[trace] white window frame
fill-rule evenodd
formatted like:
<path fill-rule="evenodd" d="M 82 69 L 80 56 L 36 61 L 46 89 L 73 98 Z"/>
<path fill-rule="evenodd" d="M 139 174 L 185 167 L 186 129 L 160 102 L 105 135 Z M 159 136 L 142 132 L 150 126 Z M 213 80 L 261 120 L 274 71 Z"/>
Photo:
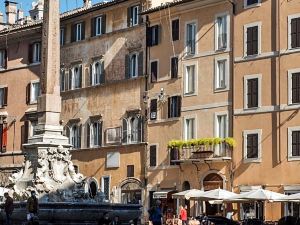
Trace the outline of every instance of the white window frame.
<path fill-rule="evenodd" d="M 244 163 L 250 163 L 254 162 L 258 163 L 262 162 L 262 148 L 261 144 L 262 138 L 262 129 L 257 129 L 255 130 L 244 130 L 243 133 L 243 159 Z M 258 134 L 258 158 L 247 158 L 247 136 L 250 134 Z"/>
<path fill-rule="evenodd" d="M 300 156 L 292 156 L 292 132 L 295 131 L 300 131 L 300 126 L 296 126 L 294 127 L 288 127 L 288 161 L 295 161 L 300 160 Z"/>
<path fill-rule="evenodd" d="M 229 115 L 228 111 L 224 111 L 222 112 L 215 112 L 214 115 L 214 135 L 215 137 L 219 137 L 218 132 L 219 128 L 218 119 L 219 116 L 226 116 L 226 132 L 225 137 L 228 137 L 229 133 L 229 118 L 228 114 Z"/>
<path fill-rule="evenodd" d="M 139 24 L 139 15 L 140 17 L 139 12 L 139 7 L 137 4 L 136 6 L 132 6 L 131 8 L 132 12 L 131 22 L 131 26 L 135 26 Z M 136 15 L 134 12 L 136 8 Z M 135 20 L 136 18 L 136 22 Z"/>
<path fill-rule="evenodd" d="M 198 31 L 197 33 L 198 29 L 198 21 L 196 20 L 190 20 L 192 21 L 187 21 L 185 24 L 185 38 L 184 42 L 185 50 L 185 56 L 193 56 L 198 54 Z M 195 24 L 195 54 L 188 54 L 187 37 L 187 28 L 189 24 Z"/>
<path fill-rule="evenodd" d="M 76 26 L 76 36 L 75 41 L 77 42 L 82 40 L 82 23 L 80 22 L 81 23 L 77 23 Z"/>
<path fill-rule="evenodd" d="M 254 110 L 260 108 L 261 108 L 261 98 L 262 92 L 261 94 L 262 88 L 261 90 L 262 78 L 262 74 L 255 74 L 251 75 L 245 75 L 244 78 L 244 109 Z M 249 79 L 254 79 L 257 78 L 258 80 L 258 107 L 248 108 L 248 101 L 247 97 L 248 89 L 247 83 Z"/>
<path fill-rule="evenodd" d="M 158 166 L 158 151 L 159 153 L 158 149 L 159 145 L 158 143 L 152 143 L 154 144 L 150 144 L 149 147 L 149 165 L 148 163 L 149 167 L 150 168 L 154 168 Z M 156 166 L 151 166 L 150 163 L 150 157 L 151 159 L 150 154 L 150 147 L 152 146 L 156 146 L 156 160 L 155 158 L 156 162 Z"/>
<path fill-rule="evenodd" d="M 82 147 L 78 145 L 80 144 L 76 142 L 78 141 L 80 134 L 79 135 L 80 130 L 80 126 L 78 124 L 75 124 L 71 125 L 69 129 L 70 129 L 70 143 L 74 149 L 79 149 Z M 76 125 L 77 131 L 76 135 L 78 136 L 75 136 L 74 137 L 73 130 L 73 129 Z M 72 139 L 73 138 L 75 137 L 74 144 L 73 146 Z"/>
<path fill-rule="evenodd" d="M 7 57 L 5 52 L 7 52 L 3 49 L 1 49 L 0 52 L 0 70 L 4 70 L 5 69 L 5 65 L 6 63 Z"/>
<path fill-rule="evenodd" d="M 183 96 L 193 96 L 198 95 L 198 63 L 196 60 L 195 62 L 191 62 L 187 63 L 184 64 L 184 80 L 183 78 L 184 85 L 183 92 Z M 195 78 L 194 82 L 195 82 L 194 86 L 195 90 L 194 93 L 188 93 L 186 92 L 187 88 L 186 89 L 187 85 L 187 67 L 189 67 L 190 66 L 195 66 Z"/>
<path fill-rule="evenodd" d="M 215 92 L 224 91 L 228 91 L 229 89 L 230 78 L 229 73 L 230 75 L 230 70 L 229 55 L 225 56 L 223 56 L 217 57 L 215 59 L 215 77 L 214 88 Z M 221 61 L 225 61 L 223 60 L 227 61 L 225 63 L 225 86 L 223 89 L 222 87 L 218 87 L 219 75 L 219 71 L 218 62 Z"/>
<path fill-rule="evenodd" d="M 101 190 L 103 194 L 104 192 L 104 178 L 109 178 L 109 192 L 108 201 L 110 201 L 111 187 L 111 176 L 109 175 L 105 175 L 107 176 L 102 176 L 101 179 Z"/>
<path fill-rule="evenodd" d="M 300 68 L 298 68 L 294 69 L 288 70 L 288 105 L 299 105 L 300 103 L 293 103 L 292 100 L 292 75 L 295 73 L 300 73 Z"/>
<path fill-rule="evenodd" d="M 139 67 L 138 62 L 139 54 L 136 52 L 130 54 L 129 67 L 130 67 L 129 70 L 129 77 L 132 78 L 137 78 L 138 76 L 138 69 Z M 135 54 L 136 57 L 135 62 L 136 63 L 135 65 L 134 72 L 135 70 L 135 74 L 133 77 L 132 70 L 133 72 L 132 63 L 132 58 Z"/>
<path fill-rule="evenodd" d="M 261 32 L 262 22 L 260 21 L 256 22 L 255 22 L 247 24 L 244 25 L 244 56 L 245 58 L 250 57 L 248 58 L 255 57 L 261 55 Z M 247 52 L 247 29 L 251 27 L 255 27 L 256 25 L 258 28 L 258 53 L 255 55 L 249 55 L 248 57 Z"/>
<path fill-rule="evenodd" d="M 98 135 L 95 136 L 95 135 L 93 131 L 93 125 L 96 124 L 98 125 L 96 126 L 99 126 L 101 125 L 101 121 L 96 121 L 94 122 L 90 122 L 89 124 L 90 134 L 90 138 L 89 136 L 90 140 L 89 139 L 90 143 L 90 147 L 92 148 L 96 148 L 101 146 L 102 139 L 101 141 L 99 138 L 99 132 Z M 98 140 L 99 139 L 98 141 L 98 145 L 94 145 L 94 140 L 96 136 Z M 97 131 L 100 128 L 98 127 Z M 103 130 L 99 131 L 102 132 L 102 131 Z"/>
<path fill-rule="evenodd" d="M 229 12 L 223 12 L 225 13 L 220 13 L 215 15 L 215 51 L 228 51 L 230 48 L 230 16 Z M 226 48 L 220 48 L 218 42 L 219 31 L 218 26 L 218 18 L 220 18 L 221 17 L 226 17 L 226 31 L 227 37 L 226 44 Z"/>
<path fill-rule="evenodd" d="M 65 41 L 65 34 L 64 36 L 65 32 L 64 34 L 65 28 L 60 28 L 60 45 L 63 46 Z"/>
<path fill-rule="evenodd" d="M 101 84 L 101 76 L 105 75 L 104 74 L 100 72 L 103 72 L 104 70 L 104 60 L 102 59 L 99 60 L 97 60 L 92 63 L 92 86 L 95 86 Z M 100 63 L 100 70 L 99 81 L 97 82 L 96 66 L 97 63 Z M 103 67 L 103 71 L 102 69 L 101 67 Z"/>
<path fill-rule="evenodd" d="M 183 128 L 183 135 L 184 140 L 188 140 L 187 138 L 188 134 L 187 136 L 187 130 L 186 121 L 189 120 L 194 119 L 194 138 L 192 139 L 196 139 L 197 137 L 197 115 L 187 115 L 189 116 L 184 116 L 183 121 L 184 125 Z"/>
<path fill-rule="evenodd" d="M 71 90 L 80 89 L 80 87 L 76 87 L 76 82 L 75 69 L 78 68 L 79 73 L 80 71 L 80 65 L 83 71 L 83 67 L 81 64 L 76 64 L 78 65 L 74 65 L 71 70 L 72 70 L 72 74 L 70 75 L 72 75 L 71 80 L 71 88 L 70 88 Z M 82 70 L 81 72 L 81 76 L 83 76 L 83 72 Z M 81 80 L 83 80 L 82 78 L 84 77 L 81 77 Z M 79 78 L 80 80 L 80 77 Z"/>
<path fill-rule="evenodd" d="M 295 14 L 289 15 L 288 16 L 288 49 L 299 49 L 299 47 L 297 48 L 292 48 L 291 43 L 292 45 L 291 36 L 291 20 L 296 18 L 300 18 L 300 13 Z"/>
<path fill-rule="evenodd" d="M 32 52 L 32 61 L 33 65 L 35 63 L 40 63 L 41 61 L 41 42 L 35 42 L 34 44 L 33 42 L 32 49 L 33 47 Z"/>
<path fill-rule="evenodd" d="M 39 86 L 39 92 L 38 97 L 37 95 L 35 99 L 32 98 L 36 95 L 34 95 L 35 93 L 33 89 L 33 86 L 38 83 L 39 83 L 39 84 L 40 86 L 40 82 L 39 80 L 34 80 L 30 82 L 30 104 L 34 104 L 37 103 L 37 100 L 40 95 L 41 89 L 41 87 Z"/>
<path fill-rule="evenodd" d="M 141 140 L 138 140 L 139 133 L 135 134 L 137 135 L 137 140 L 134 140 L 133 135 L 133 128 L 135 127 L 131 126 L 131 120 L 132 118 L 136 119 L 138 123 L 137 124 L 137 133 L 139 130 L 139 126 L 138 126 L 141 119 L 141 115 L 135 115 L 128 117 L 123 119 L 125 119 L 127 123 L 127 128 L 126 126 L 127 131 L 126 144 L 130 144 L 141 143 L 142 141 L 142 133 L 140 134 L 141 136 Z M 142 132 L 142 124 L 141 122 L 140 132 Z M 124 131 L 124 129 L 122 126 L 122 131 Z"/>
<path fill-rule="evenodd" d="M 244 0 L 244 9 L 253 8 L 253 7 L 257 7 L 261 6 L 261 0 L 258 0 L 258 3 L 249 5 L 247 4 L 247 0 Z"/>
<path fill-rule="evenodd" d="M 102 33 L 102 28 L 103 30 L 102 25 L 102 21 L 103 17 L 102 16 L 98 16 L 97 18 L 96 16 L 95 23 L 95 27 L 96 25 L 95 30 L 95 36 L 100 36 Z M 100 25 L 97 24 L 101 23 L 100 24 Z M 98 29 L 99 27 L 99 31 Z"/>

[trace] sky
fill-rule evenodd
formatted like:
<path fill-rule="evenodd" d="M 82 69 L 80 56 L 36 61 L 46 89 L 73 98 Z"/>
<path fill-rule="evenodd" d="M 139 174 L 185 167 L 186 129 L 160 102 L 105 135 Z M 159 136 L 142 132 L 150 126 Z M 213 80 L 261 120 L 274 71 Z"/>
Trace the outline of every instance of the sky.
<path fill-rule="evenodd" d="M 83 4 L 83 0 L 60 0 L 60 6 L 61 12 L 63 12 L 76 8 L 81 7 Z M 28 11 L 32 8 L 32 2 L 35 0 L 11 0 L 17 2 L 18 2 L 20 7 L 22 7 L 25 13 L 25 15 L 29 15 Z M 0 0 L 0 11 L 4 13 L 5 13 L 5 8 L 4 1 L 6 0 Z M 92 0 L 92 4 L 98 3 L 104 1 L 102 0 Z"/>

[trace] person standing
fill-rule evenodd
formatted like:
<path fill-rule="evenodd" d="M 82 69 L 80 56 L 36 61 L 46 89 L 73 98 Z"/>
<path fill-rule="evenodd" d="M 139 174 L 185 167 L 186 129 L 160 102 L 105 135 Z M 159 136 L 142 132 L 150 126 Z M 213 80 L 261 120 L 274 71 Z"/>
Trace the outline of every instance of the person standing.
<path fill-rule="evenodd" d="M 152 207 L 148 212 L 149 212 L 149 219 L 152 223 L 154 225 L 162 225 L 162 213 L 160 207 L 159 208 L 160 203 L 161 202 L 157 201 L 156 206 Z"/>
<path fill-rule="evenodd" d="M 28 221 L 32 221 L 36 216 L 37 218 L 39 208 L 38 203 L 38 199 L 37 199 L 35 191 L 31 191 L 31 197 L 28 198 L 27 203 L 27 219 Z"/>
<path fill-rule="evenodd" d="M 180 206 L 180 218 L 182 221 L 182 225 L 187 225 L 187 210 L 184 208 L 186 207 Z"/>
<path fill-rule="evenodd" d="M 4 192 L 5 202 L 3 206 L 4 210 L 6 214 L 6 225 L 10 225 L 11 223 L 11 217 L 14 209 L 13 204 L 13 200 L 9 195 L 7 192 L 5 194 Z"/>

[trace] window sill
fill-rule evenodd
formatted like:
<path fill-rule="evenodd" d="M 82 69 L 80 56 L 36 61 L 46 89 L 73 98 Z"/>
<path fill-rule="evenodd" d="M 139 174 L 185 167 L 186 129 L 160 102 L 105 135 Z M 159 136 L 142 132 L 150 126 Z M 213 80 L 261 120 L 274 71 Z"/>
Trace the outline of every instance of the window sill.
<path fill-rule="evenodd" d="M 171 122 L 175 122 L 180 120 L 180 117 L 175 117 L 166 119 L 154 120 L 148 120 L 148 123 L 149 125 L 154 124 L 166 123 Z"/>
<path fill-rule="evenodd" d="M 229 50 L 231 49 L 227 47 L 225 48 L 215 49 L 215 53 L 223 53 L 231 51 Z"/>
<path fill-rule="evenodd" d="M 287 162 L 288 160 L 289 162 L 292 161 L 300 161 L 300 156 L 288 156 Z"/>
<path fill-rule="evenodd" d="M 218 93 L 227 92 L 229 91 L 229 88 L 227 87 L 223 88 L 216 88 L 214 91 L 214 93 Z"/>
<path fill-rule="evenodd" d="M 42 63 L 40 62 L 32 62 L 34 63 L 30 63 L 29 66 L 41 65 L 40 64 Z"/>
<path fill-rule="evenodd" d="M 187 93 L 183 93 L 185 94 L 182 96 L 187 97 L 197 96 L 197 93 L 189 93 L 191 94 Z"/>
<path fill-rule="evenodd" d="M 255 158 L 251 159 L 244 159 L 243 162 L 246 163 L 261 163 L 262 161 L 262 159 L 258 158 Z"/>
<path fill-rule="evenodd" d="M 255 3 L 257 4 L 246 5 L 245 4 L 244 9 L 247 9 L 259 7 L 261 6 L 261 3 Z"/>

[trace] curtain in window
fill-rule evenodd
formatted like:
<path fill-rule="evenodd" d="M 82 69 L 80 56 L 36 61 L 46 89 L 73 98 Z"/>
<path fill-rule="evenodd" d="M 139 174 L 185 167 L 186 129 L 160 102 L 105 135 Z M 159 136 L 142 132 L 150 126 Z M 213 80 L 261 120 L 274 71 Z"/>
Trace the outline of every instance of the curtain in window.
<path fill-rule="evenodd" d="M 217 88 L 225 88 L 225 80 L 226 60 L 220 60 L 222 61 L 218 61 L 218 75 L 217 80 L 218 78 L 217 83 L 218 81 L 217 86 L 218 84 Z"/>
<path fill-rule="evenodd" d="M 227 29 L 226 16 L 222 16 L 224 17 L 218 17 L 217 21 L 218 23 L 218 48 L 221 49 L 226 48 L 227 46 Z"/>
<path fill-rule="evenodd" d="M 186 93 L 194 93 L 195 89 L 194 87 L 195 85 L 195 66 L 189 66 L 187 67 L 187 71 L 186 88 Z"/>
<path fill-rule="evenodd" d="M 186 140 L 189 140 L 194 138 L 194 119 L 187 119 L 186 122 Z"/>

